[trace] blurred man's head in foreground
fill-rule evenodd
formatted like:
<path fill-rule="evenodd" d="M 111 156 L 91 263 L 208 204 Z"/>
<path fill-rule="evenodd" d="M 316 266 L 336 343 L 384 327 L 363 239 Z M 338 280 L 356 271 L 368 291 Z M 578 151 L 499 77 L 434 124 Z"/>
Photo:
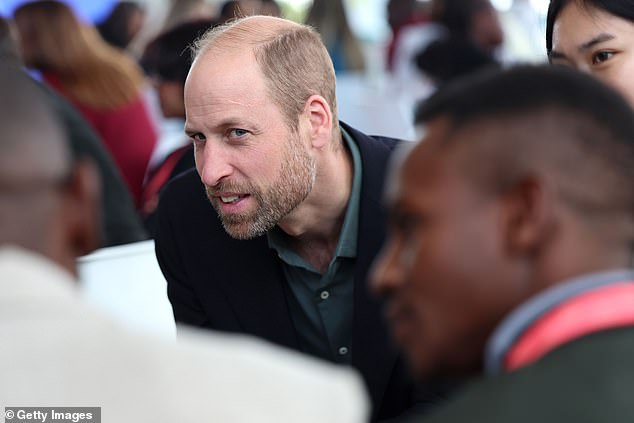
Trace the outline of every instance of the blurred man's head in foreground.
<path fill-rule="evenodd" d="M 387 299 L 387 311 L 397 343 L 404 348 L 415 372 L 422 376 L 462 377 L 481 371 L 486 341 L 506 314 L 533 295 L 568 278 L 617 267 L 629 267 L 634 230 L 634 115 L 623 98 L 587 75 L 553 67 L 520 67 L 506 71 L 490 72 L 466 79 L 437 93 L 418 109 L 417 120 L 427 128 L 424 138 L 404 158 L 386 192 L 390 214 L 389 239 L 375 265 L 373 288 Z"/>
<path fill-rule="evenodd" d="M 72 157 L 64 129 L 57 120 L 42 90 L 18 67 L 0 63 L 0 128 L 0 245 L 11 244 L 42 254 L 70 271 L 75 272 L 75 258 L 91 251 L 97 247 L 99 239 L 98 188 L 98 178 L 91 163 L 81 159 Z"/>

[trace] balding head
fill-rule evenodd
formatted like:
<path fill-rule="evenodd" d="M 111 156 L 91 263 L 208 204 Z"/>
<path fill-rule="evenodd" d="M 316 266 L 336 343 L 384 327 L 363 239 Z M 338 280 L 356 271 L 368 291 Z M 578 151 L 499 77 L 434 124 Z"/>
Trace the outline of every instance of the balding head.
<path fill-rule="evenodd" d="M 307 27 L 285 19 L 269 16 L 248 16 L 225 24 L 211 30 L 195 43 L 194 54 L 195 58 L 199 57 L 211 49 L 221 48 L 237 48 L 241 49 L 245 46 L 250 46 L 253 48 L 258 45 L 272 41 L 283 33 L 295 31 Z"/>
<path fill-rule="evenodd" d="M 255 61 L 265 78 L 272 99 L 284 114 L 290 128 L 296 129 L 298 116 L 304 109 L 307 100 L 313 95 L 319 95 L 325 99 L 332 113 L 334 125 L 333 132 L 338 131 L 335 76 L 332 61 L 318 33 L 308 26 L 295 23 L 284 19 L 268 16 L 249 16 L 211 29 L 194 44 L 194 68 L 198 62 L 208 60 L 222 60 L 221 56 L 232 51 L 244 51 L 246 47 L 252 50 Z"/>
<path fill-rule="evenodd" d="M 74 271 L 74 261 L 77 255 L 84 254 L 94 248 L 98 235 L 98 215 L 96 211 L 97 179 L 91 165 L 86 163 L 73 163 L 66 135 L 41 88 L 17 67 L 4 64 L 0 64 L 0 139 L 0 244 L 13 244 L 39 253 Z"/>

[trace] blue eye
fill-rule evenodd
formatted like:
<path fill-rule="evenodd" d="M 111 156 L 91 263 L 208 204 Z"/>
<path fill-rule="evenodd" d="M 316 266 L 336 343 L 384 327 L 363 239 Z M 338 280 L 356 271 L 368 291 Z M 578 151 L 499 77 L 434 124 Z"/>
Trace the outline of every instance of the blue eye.
<path fill-rule="evenodd" d="M 239 138 L 244 136 L 248 134 L 248 131 L 238 128 L 232 128 L 229 133 L 230 137 L 234 137 Z"/>

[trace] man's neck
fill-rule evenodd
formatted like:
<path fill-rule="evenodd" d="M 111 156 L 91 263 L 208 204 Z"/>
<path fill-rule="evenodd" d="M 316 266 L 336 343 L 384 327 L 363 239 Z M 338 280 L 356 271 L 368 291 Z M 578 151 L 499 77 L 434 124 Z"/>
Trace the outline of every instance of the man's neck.
<path fill-rule="evenodd" d="M 306 200 L 278 224 L 281 230 L 292 237 L 291 246 L 294 251 L 317 269 L 321 271 L 327 268 L 335 253 L 343 224 L 352 188 L 353 175 L 354 171 L 351 154 L 343 142 L 344 145 L 336 151 L 328 151 L 318 164 L 315 186 Z"/>
<path fill-rule="evenodd" d="M 320 273 L 325 274 L 336 252 L 338 243 L 338 239 L 325 240 L 313 239 L 309 238 L 305 239 L 301 237 L 291 237 L 289 244 L 290 248 L 298 255 L 301 257 Z"/>

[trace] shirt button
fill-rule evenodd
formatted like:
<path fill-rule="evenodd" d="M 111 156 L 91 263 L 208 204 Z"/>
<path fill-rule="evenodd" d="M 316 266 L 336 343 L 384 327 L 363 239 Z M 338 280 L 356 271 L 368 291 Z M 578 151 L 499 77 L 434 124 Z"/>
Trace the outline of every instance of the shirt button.
<path fill-rule="evenodd" d="M 340 347 L 338 351 L 339 355 L 341 355 L 342 356 L 347 354 L 348 352 L 348 348 L 346 347 Z"/>
<path fill-rule="evenodd" d="M 320 293 L 320 297 L 323 301 L 324 300 L 328 299 L 330 294 L 329 293 L 328 291 L 323 291 Z"/>

